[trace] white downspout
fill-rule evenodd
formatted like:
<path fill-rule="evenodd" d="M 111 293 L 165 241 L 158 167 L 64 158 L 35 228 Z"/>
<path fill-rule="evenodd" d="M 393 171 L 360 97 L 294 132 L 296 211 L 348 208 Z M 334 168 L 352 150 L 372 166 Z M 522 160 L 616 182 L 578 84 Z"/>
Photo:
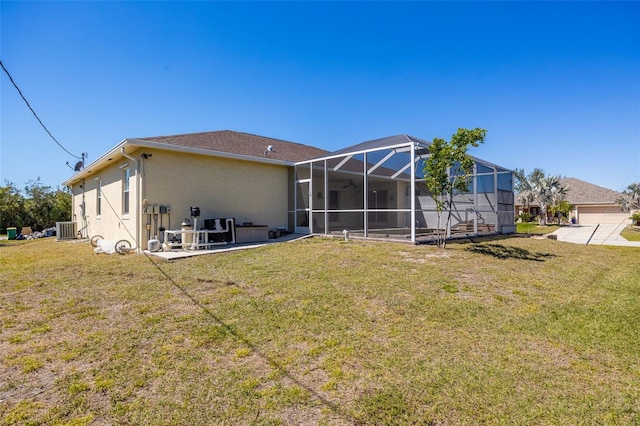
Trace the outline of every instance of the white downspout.
<path fill-rule="evenodd" d="M 92 238 L 89 234 L 87 217 L 86 213 L 85 194 L 85 189 L 86 181 L 87 180 L 83 179 L 80 185 L 82 192 L 82 199 L 80 207 L 81 211 L 81 224 L 80 231 L 84 230 L 86 238 Z M 73 208 L 73 202 L 72 205 Z"/>
<path fill-rule="evenodd" d="M 125 147 L 121 147 L 121 154 L 126 158 L 134 162 L 135 163 L 136 177 L 136 192 L 138 196 L 137 204 L 135 208 L 136 212 L 136 219 L 137 227 L 135 246 L 138 252 L 142 252 L 142 249 L 140 245 L 141 239 L 142 228 L 141 217 L 141 199 L 142 195 L 141 186 L 141 181 L 142 179 L 139 160 L 129 155 L 125 151 Z"/>

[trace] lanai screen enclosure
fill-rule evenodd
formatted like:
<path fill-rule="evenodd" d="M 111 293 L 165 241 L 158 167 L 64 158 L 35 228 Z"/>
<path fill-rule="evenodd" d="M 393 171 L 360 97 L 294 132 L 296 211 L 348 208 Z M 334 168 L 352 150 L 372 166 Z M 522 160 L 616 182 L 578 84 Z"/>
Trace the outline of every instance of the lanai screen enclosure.
<path fill-rule="evenodd" d="M 322 157 L 296 164 L 291 189 L 294 193 L 289 210 L 297 232 L 306 232 L 328 235 L 341 235 L 345 229 L 354 237 L 394 239 L 416 243 L 432 240 L 437 229 L 445 230 L 448 237 L 515 232 L 513 180 L 512 171 L 479 159 L 475 158 L 474 173 L 468 192 L 455 194 L 451 208 L 451 220 L 446 224 L 447 210 L 442 213 L 442 223 L 438 224 L 436 205 L 424 182 L 424 165 L 430 142 L 406 135 L 399 135 L 366 142 L 334 152 Z"/>

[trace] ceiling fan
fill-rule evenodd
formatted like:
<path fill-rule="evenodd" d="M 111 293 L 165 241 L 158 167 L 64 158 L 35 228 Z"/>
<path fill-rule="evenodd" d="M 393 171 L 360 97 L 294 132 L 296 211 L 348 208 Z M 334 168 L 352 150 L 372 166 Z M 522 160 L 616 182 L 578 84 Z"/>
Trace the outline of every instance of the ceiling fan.
<path fill-rule="evenodd" d="M 349 179 L 347 183 L 345 185 L 341 186 L 342 189 L 346 189 L 350 188 L 357 192 L 359 192 L 359 190 L 358 185 L 355 184 L 352 179 Z"/>

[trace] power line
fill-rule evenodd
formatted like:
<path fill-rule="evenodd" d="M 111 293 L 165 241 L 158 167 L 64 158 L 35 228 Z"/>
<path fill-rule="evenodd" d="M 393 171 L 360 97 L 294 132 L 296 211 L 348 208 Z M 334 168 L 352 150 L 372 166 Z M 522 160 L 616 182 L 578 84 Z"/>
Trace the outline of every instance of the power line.
<path fill-rule="evenodd" d="M 216 324 L 222 327 L 239 342 L 249 347 L 254 353 L 265 361 L 273 368 L 304 389 L 311 394 L 323 404 L 337 414 L 343 417 L 351 422 L 353 419 L 351 415 L 322 395 L 318 391 L 295 376 L 293 372 L 287 369 L 286 365 L 268 354 L 258 345 L 242 334 L 241 331 L 231 325 L 200 301 L 192 294 L 188 292 L 185 286 L 181 285 L 173 278 L 157 263 L 151 258 L 150 254 L 143 250 L 136 242 L 136 246 L 151 264 L 178 290 L 196 307 L 198 308 Z M 134 237 L 126 225 L 116 211 L 106 196 L 103 193 L 102 196 L 125 229 L 128 234 L 136 241 Z"/>
<path fill-rule="evenodd" d="M 66 149 L 52 134 L 43 123 L 29 103 L 23 94 L 2 62 L 0 60 L 0 65 L 9 78 L 11 82 L 18 92 L 39 123 L 58 146 L 71 156 L 75 158 L 80 160 L 84 160 L 84 158 L 79 157 L 73 154 Z"/>

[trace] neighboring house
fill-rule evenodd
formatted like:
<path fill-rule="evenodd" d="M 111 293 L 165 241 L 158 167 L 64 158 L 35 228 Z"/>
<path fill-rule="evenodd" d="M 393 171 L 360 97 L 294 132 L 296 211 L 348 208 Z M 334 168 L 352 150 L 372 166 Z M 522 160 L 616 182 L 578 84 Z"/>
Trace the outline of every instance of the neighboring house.
<path fill-rule="evenodd" d="M 149 239 L 163 238 L 162 230 L 179 230 L 183 221 L 191 218 L 192 207 L 199 207 L 198 229 L 203 229 L 207 220 L 233 218 L 237 225 L 263 225 L 270 230 L 341 235 L 344 229 L 366 238 L 381 237 L 415 242 L 438 226 L 434 220 L 434 206 L 422 181 L 422 167 L 429 143 L 420 139 L 402 135 L 370 141 L 332 153 L 311 146 L 233 131 L 217 131 L 170 136 L 126 139 L 63 183 L 73 194 L 72 215 L 75 234 L 88 239 L 98 234 L 109 240 L 127 239 L 138 249 L 147 249 Z M 512 172 L 476 158 L 478 174 L 474 179 L 475 193 L 458 195 L 453 210 L 453 219 L 447 230 L 449 234 L 514 233 Z"/>
<path fill-rule="evenodd" d="M 571 217 L 576 223 L 588 225 L 605 223 L 610 224 L 619 224 L 630 222 L 630 213 L 622 211 L 621 207 L 615 201 L 624 195 L 622 193 L 574 178 L 561 178 L 560 183 L 568 189 L 565 200 L 573 206 Z M 524 208 L 517 194 L 516 196 L 516 216 L 524 211 L 529 211 L 534 217 L 540 215 L 540 209 L 535 202 Z M 547 214 L 551 215 L 550 210 Z"/>

